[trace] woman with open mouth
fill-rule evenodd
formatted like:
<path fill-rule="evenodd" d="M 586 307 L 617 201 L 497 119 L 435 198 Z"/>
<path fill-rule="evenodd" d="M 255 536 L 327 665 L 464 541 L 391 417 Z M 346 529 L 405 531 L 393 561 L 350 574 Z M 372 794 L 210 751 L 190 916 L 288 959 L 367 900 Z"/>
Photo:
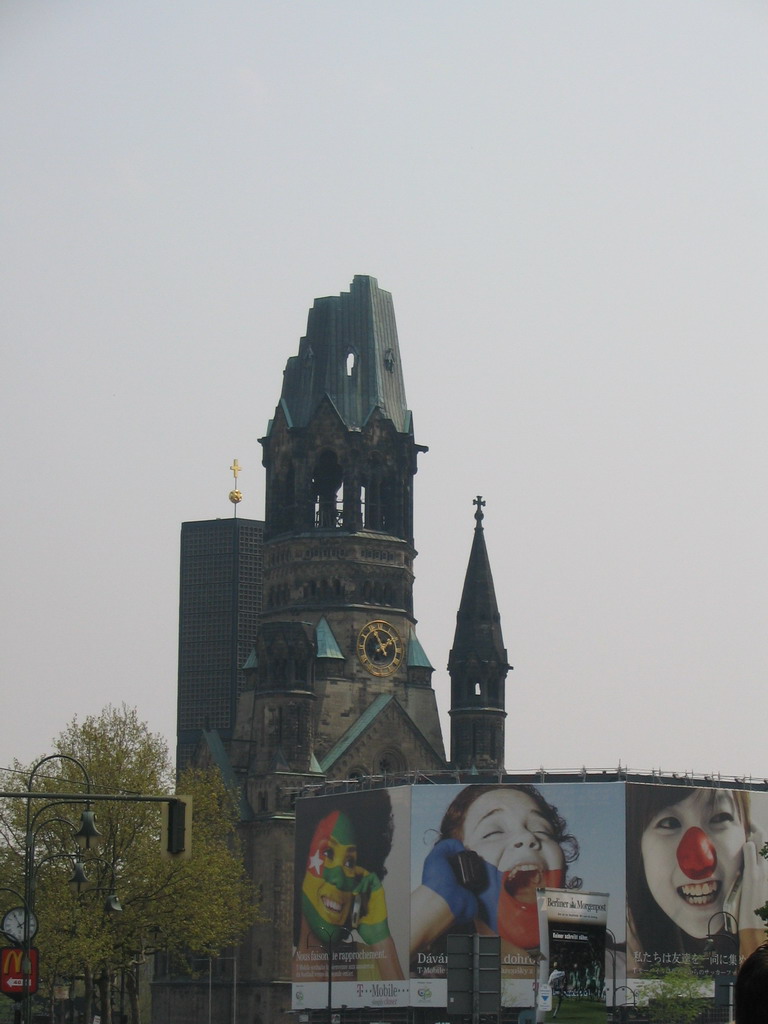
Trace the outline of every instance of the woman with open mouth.
<path fill-rule="evenodd" d="M 411 896 L 411 955 L 429 945 L 453 926 L 463 927 L 473 923 L 479 931 L 500 935 L 505 944 L 522 952 L 538 948 L 539 937 L 536 888 L 566 886 L 567 865 L 578 857 L 578 845 L 556 808 L 547 803 L 536 788 L 528 785 L 490 786 L 470 786 L 460 792 L 447 809 L 441 825 L 439 838 L 424 864 L 422 883 Z M 575 888 L 581 881 L 574 878 L 568 885 Z"/>

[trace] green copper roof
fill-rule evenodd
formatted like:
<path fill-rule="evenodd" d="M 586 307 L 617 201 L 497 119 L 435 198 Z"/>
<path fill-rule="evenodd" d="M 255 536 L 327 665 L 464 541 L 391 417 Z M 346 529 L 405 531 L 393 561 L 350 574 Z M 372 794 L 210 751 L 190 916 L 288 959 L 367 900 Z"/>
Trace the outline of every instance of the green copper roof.
<path fill-rule="evenodd" d="M 332 631 L 324 616 L 318 622 L 315 629 L 316 648 L 317 648 L 316 656 L 319 658 L 331 658 L 345 660 Z"/>
<path fill-rule="evenodd" d="M 287 761 L 281 747 L 278 747 L 272 759 L 269 770 L 272 773 L 289 773 L 291 770 L 290 766 Z"/>
<path fill-rule="evenodd" d="M 407 408 L 393 303 L 390 293 L 380 289 L 375 278 L 358 274 L 353 280 L 349 292 L 316 299 L 309 313 L 306 336 L 301 339 L 298 355 L 290 358 L 286 366 L 280 403 L 290 427 L 307 427 L 325 395 L 330 399 L 347 429 L 360 429 L 368 420 L 374 409 L 379 408 L 400 433 L 408 433 L 412 428 L 410 412 Z"/>
<path fill-rule="evenodd" d="M 408 646 L 407 663 L 409 667 L 419 667 L 434 670 L 423 648 L 418 639 L 414 630 L 412 629 Z"/>
<path fill-rule="evenodd" d="M 233 772 L 231 763 L 219 733 L 215 730 L 203 730 L 202 735 L 214 762 L 220 771 L 226 788 L 232 793 L 238 793 L 238 807 L 241 820 L 253 820 L 253 813 L 247 801 L 242 787 L 238 783 Z"/>

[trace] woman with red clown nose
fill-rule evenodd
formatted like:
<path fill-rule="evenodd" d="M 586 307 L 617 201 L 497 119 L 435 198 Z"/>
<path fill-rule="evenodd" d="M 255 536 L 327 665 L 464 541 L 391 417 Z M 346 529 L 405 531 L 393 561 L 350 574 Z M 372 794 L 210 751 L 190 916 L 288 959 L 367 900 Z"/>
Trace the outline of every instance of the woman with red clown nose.
<path fill-rule="evenodd" d="M 768 901 L 768 866 L 760 854 L 764 841 L 750 819 L 749 793 L 725 789 L 686 789 L 656 785 L 628 786 L 628 847 L 627 876 L 628 920 L 628 973 L 637 975 L 658 956 L 677 953 L 702 954 L 696 968 L 716 973 L 722 970 L 716 958 L 711 965 L 704 944 L 714 941 L 716 953 L 735 954 L 737 937 L 740 958 L 747 956 L 765 940 L 765 926 L 755 912 Z"/>

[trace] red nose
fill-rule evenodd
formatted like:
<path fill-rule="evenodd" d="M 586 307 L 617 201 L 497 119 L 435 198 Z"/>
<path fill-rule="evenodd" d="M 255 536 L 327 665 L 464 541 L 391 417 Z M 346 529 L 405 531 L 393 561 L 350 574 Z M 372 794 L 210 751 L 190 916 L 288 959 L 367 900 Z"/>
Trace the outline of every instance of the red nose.
<path fill-rule="evenodd" d="M 716 852 L 710 840 L 704 831 L 697 827 L 692 827 L 686 831 L 679 844 L 677 851 L 677 860 L 681 869 L 690 879 L 697 880 L 708 877 L 717 866 L 717 857 Z"/>

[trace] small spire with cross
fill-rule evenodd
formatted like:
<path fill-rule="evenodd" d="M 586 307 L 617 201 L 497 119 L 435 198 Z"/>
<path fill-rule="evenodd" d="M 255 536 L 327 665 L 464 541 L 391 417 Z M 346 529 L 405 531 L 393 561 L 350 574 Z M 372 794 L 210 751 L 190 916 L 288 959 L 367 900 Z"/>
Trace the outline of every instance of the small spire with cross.
<path fill-rule="evenodd" d="M 230 469 L 233 473 L 235 482 L 235 489 L 229 492 L 229 499 L 232 503 L 234 507 L 234 515 L 236 518 L 237 510 L 237 504 L 243 500 L 243 493 L 237 488 L 238 478 L 239 474 L 242 468 L 237 459 L 234 459 Z"/>
<path fill-rule="evenodd" d="M 484 517 L 482 510 L 486 503 L 479 494 L 473 501 L 473 503 L 477 508 L 474 516 L 478 525 L 481 523 Z"/>

